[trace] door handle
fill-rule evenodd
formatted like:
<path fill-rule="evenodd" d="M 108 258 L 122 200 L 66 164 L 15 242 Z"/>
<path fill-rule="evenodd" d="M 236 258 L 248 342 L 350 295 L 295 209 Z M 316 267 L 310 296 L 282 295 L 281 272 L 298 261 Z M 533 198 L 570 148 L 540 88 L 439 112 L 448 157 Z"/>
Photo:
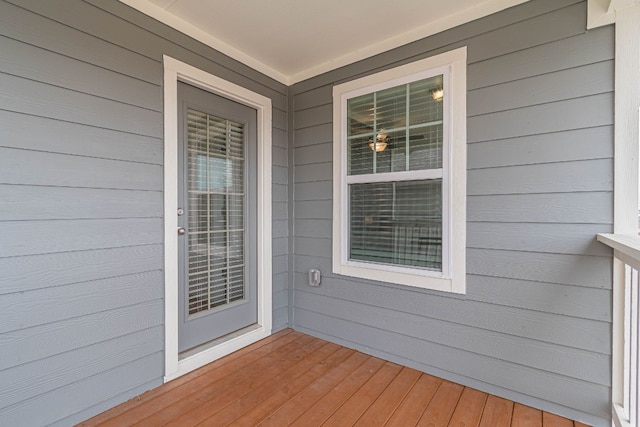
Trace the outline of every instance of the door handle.
<path fill-rule="evenodd" d="M 186 233 L 186 232 L 185 228 L 181 227 L 179 228 L 178 228 L 177 232 L 179 236 L 185 235 Z"/>

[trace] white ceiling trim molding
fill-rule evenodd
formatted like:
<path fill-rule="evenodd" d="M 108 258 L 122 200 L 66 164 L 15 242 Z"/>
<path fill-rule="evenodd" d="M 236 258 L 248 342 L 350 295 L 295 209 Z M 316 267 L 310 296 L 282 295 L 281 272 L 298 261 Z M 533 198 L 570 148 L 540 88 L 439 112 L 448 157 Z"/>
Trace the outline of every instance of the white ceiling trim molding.
<path fill-rule="evenodd" d="M 342 56 L 328 62 L 323 63 L 291 76 L 292 84 L 353 63 L 438 33 L 520 4 L 524 3 L 530 0 L 491 0 L 473 7 L 466 9 L 442 19 L 414 29 L 400 35 L 393 37 Z"/>
<path fill-rule="evenodd" d="M 587 15 L 587 28 L 591 29 L 611 24 L 615 22 L 615 12 L 610 10 L 612 0 L 588 0 Z"/>
<path fill-rule="evenodd" d="M 629 7 L 640 5 L 640 0 L 610 0 L 609 11 L 610 12 L 623 9 Z"/>
<path fill-rule="evenodd" d="M 286 85 L 290 84 L 290 77 L 272 68 L 222 41 L 188 22 L 183 20 L 171 13 L 152 3 L 145 0 L 118 0 L 123 3 L 167 25 L 242 63 Z"/>
<path fill-rule="evenodd" d="M 409 31 L 400 35 L 392 37 L 381 42 L 367 46 L 323 63 L 312 66 L 303 71 L 289 75 L 271 67 L 227 43 L 169 12 L 157 5 L 146 0 L 118 0 L 123 3 L 183 33 L 232 58 L 286 85 L 291 85 L 301 81 L 353 63 L 446 30 L 472 21 L 529 1 L 530 0 L 489 0 Z M 608 2 L 611 0 L 589 0 L 597 2 Z"/>
<path fill-rule="evenodd" d="M 627 8 L 640 5 L 640 0 L 588 0 L 588 11 L 587 28 L 591 29 L 606 25 L 612 24 L 616 22 L 616 12 Z"/>

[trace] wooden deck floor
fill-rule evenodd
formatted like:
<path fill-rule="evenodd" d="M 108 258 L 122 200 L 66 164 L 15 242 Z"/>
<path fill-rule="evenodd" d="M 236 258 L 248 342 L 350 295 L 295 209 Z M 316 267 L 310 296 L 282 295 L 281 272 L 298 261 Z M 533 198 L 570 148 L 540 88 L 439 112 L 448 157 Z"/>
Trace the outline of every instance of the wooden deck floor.
<path fill-rule="evenodd" d="M 331 343 L 289 330 L 285 330 L 140 396 L 84 422 L 82 426 L 128 426 L 133 425 L 156 426 L 164 425 L 179 426 L 283 426 L 287 425 L 304 426 L 422 426 L 541 427 L 585 427 L 581 424 L 453 383 Z"/>

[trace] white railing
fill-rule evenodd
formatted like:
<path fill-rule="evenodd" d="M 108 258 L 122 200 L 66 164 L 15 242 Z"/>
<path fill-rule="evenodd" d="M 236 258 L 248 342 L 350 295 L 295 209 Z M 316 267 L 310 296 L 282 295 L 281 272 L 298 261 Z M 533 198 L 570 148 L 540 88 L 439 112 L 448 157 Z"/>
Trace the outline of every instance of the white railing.
<path fill-rule="evenodd" d="M 599 234 L 598 240 L 614 249 L 613 290 L 613 337 L 612 360 L 613 365 L 612 378 L 612 407 L 613 425 L 617 427 L 627 427 L 638 426 L 640 405 L 639 380 L 639 328 L 638 317 L 639 297 L 640 245 L 640 238 L 636 236 L 612 234 Z"/>

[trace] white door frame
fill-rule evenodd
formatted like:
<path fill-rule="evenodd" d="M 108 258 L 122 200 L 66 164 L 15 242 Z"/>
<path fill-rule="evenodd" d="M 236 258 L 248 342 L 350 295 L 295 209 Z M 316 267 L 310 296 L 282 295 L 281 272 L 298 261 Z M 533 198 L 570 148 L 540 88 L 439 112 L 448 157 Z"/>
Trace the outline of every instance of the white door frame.
<path fill-rule="evenodd" d="M 272 108 L 270 99 L 254 92 L 165 55 L 163 59 L 164 69 L 164 219 L 165 313 L 165 383 L 270 335 L 272 327 L 272 275 L 271 186 Z M 257 270 L 258 287 L 257 291 L 258 321 L 256 327 L 197 353 L 181 359 L 178 353 L 178 243 L 177 229 L 178 189 L 178 118 L 179 108 L 177 98 L 178 81 L 184 82 L 248 106 L 257 110 L 257 145 L 258 163 L 257 186 L 258 203 Z"/>

